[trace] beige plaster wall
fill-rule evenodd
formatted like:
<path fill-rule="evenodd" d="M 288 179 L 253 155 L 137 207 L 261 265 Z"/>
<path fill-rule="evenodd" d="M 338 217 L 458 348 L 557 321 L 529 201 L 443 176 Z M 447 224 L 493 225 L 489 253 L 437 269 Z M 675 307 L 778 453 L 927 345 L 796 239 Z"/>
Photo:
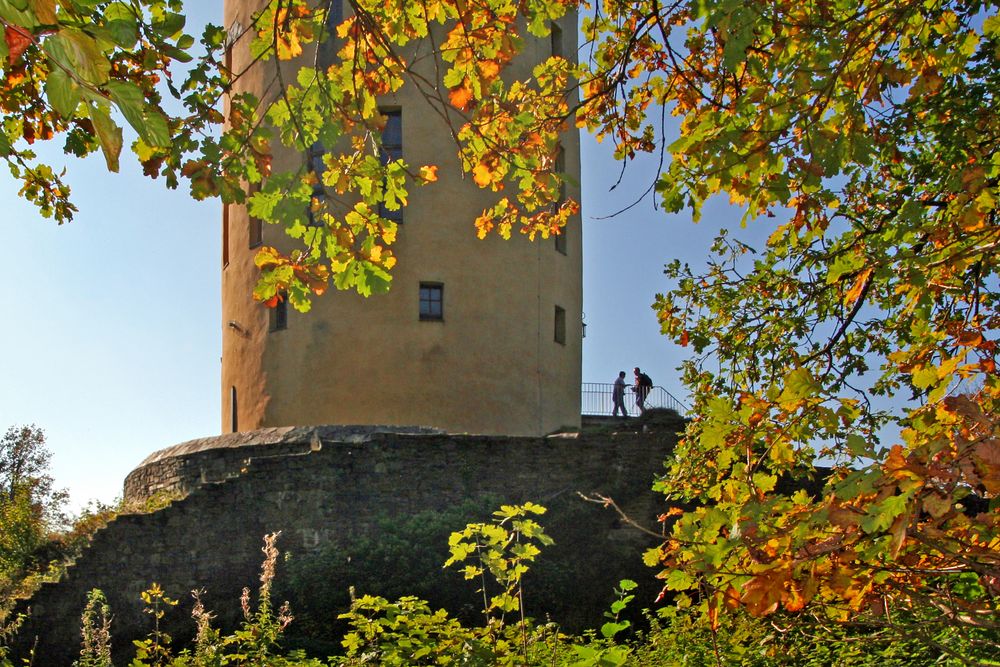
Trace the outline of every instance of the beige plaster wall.
<path fill-rule="evenodd" d="M 312 312 L 302 315 L 289 308 L 287 330 L 268 332 L 268 312 L 249 297 L 257 275 L 248 243 L 248 219 L 243 206 L 229 206 L 229 260 L 222 277 L 223 320 L 222 413 L 223 433 L 232 430 L 231 387 L 236 387 L 238 431 L 271 426 L 327 424 L 381 424 L 433 426 L 453 432 L 518 435 L 536 435 L 579 424 L 581 371 L 582 249 L 580 219 L 570 222 L 566 255 L 556 251 L 553 239 L 530 242 L 523 238 L 478 240 L 472 223 L 478 214 L 497 199 L 497 194 L 481 191 L 459 171 L 456 148 L 438 116 L 410 89 L 385 100 L 384 105 L 402 108 L 403 156 L 411 166 L 440 164 L 438 183 L 412 191 L 395 247 L 398 260 L 390 293 L 365 299 L 352 292 L 334 292 L 315 299 Z M 418 292 L 421 281 L 444 284 L 444 321 L 419 321 Z M 564 137 L 565 162 L 568 173 L 579 176 L 579 141 L 575 128 Z M 531 41 L 515 76 L 549 54 L 549 40 Z M 250 23 L 245 3 L 226 2 L 226 23 Z M 557 304 L 566 311 L 566 344 L 554 342 L 554 315 Z M 575 53 L 575 17 L 565 20 L 564 53 Z M 264 244 L 292 248 L 279 229 L 265 229 Z M 257 91 L 264 84 L 265 67 L 244 80 Z M 239 69 L 247 57 L 245 44 L 234 50 L 234 66 Z M 289 165 L 303 156 L 284 154 L 276 159 Z M 568 185 L 567 194 L 580 201 L 576 185 Z"/>

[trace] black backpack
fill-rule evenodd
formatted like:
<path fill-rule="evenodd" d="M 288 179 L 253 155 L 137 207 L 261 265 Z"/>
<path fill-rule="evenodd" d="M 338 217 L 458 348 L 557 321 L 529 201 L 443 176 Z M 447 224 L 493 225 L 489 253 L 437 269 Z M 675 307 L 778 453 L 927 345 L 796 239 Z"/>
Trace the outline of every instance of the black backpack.
<path fill-rule="evenodd" d="M 639 386 L 642 386 L 651 388 L 654 386 L 653 382 L 649 376 L 644 373 L 639 373 Z"/>

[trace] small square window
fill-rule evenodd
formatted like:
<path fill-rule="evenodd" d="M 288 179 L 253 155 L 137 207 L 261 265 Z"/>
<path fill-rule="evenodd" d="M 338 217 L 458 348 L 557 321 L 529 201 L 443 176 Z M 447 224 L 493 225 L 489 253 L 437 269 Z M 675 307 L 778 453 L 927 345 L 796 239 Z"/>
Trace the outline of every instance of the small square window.
<path fill-rule="evenodd" d="M 443 285 L 435 283 L 421 283 L 419 294 L 419 316 L 420 320 L 443 320 Z"/>
<path fill-rule="evenodd" d="M 554 317 L 554 341 L 561 344 L 566 344 L 566 311 L 562 308 L 558 306 L 555 306 Z"/>

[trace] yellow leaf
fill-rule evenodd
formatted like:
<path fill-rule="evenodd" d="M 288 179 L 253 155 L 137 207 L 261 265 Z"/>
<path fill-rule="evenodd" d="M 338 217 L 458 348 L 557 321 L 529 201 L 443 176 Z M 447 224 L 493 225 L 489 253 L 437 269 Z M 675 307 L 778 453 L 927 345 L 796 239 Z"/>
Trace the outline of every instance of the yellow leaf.
<path fill-rule="evenodd" d="M 493 180 L 493 175 L 489 166 L 482 162 L 480 162 L 473 168 L 473 178 L 477 185 L 484 188 L 490 185 Z"/>
<path fill-rule="evenodd" d="M 437 173 L 438 169 L 437 165 L 427 165 L 420 167 L 419 176 L 425 183 L 435 182 L 438 178 Z"/>

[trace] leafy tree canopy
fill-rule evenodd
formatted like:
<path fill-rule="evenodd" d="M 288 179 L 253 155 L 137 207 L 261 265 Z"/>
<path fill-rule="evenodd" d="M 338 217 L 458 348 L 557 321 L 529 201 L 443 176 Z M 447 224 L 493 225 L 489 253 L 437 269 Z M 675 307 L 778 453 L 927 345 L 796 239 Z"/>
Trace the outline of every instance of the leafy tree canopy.
<path fill-rule="evenodd" d="M 55 489 L 53 479 L 49 473 L 50 453 L 46 447 L 44 431 L 34 425 L 10 426 L 0 441 L 0 590 L 5 589 L 32 564 L 34 552 L 44 543 L 49 531 L 58 526 L 64 518 L 62 512 L 67 493 Z"/>
<path fill-rule="evenodd" d="M 252 215 L 282 225 L 302 246 L 288 255 L 265 247 L 256 258 L 263 274 L 255 296 L 272 304 L 283 290 L 300 310 L 330 285 L 367 294 L 388 289 L 397 226 L 378 213 L 404 204 L 410 187 L 435 181 L 436 167 L 382 158 L 379 97 L 411 85 L 454 131 L 461 168 L 498 198 L 475 222 L 479 233 L 556 234 L 577 205 L 554 208 L 562 176 L 554 173 L 559 135 L 574 123 L 615 144 L 619 159 L 659 150 L 666 159 L 654 187 L 666 210 L 699 214 L 706 199 L 723 192 L 746 212 L 744 223 L 775 227 L 760 251 L 723 235 L 705 272 L 671 263 L 666 272 L 678 285 L 655 304 L 665 333 L 694 352 L 683 375 L 694 396 L 694 419 L 660 487 L 670 498 L 711 502 L 675 520 L 668 540 L 646 558 L 664 566 L 665 587 L 701 604 L 712 619 L 727 605 L 758 613 L 811 610 L 838 622 L 859 619 L 897 629 L 915 608 L 934 612 L 910 629 L 933 643 L 935 623 L 995 631 L 1000 590 L 1000 437 L 996 364 L 998 227 L 1000 22 L 993 0 L 745 2 L 739 0 L 639 1 L 506 0 L 354 1 L 341 18 L 331 2 L 271 1 L 235 35 L 210 27 L 201 40 L 208 54 L 193 63 L 182 84 L 172 78 L 170 66 L 189 57 L 179 1 L 0 0 L 6 55 L 1 154 L 24 184 L 23 193 L 61 221 L 73 211 L 54 171 L 33 163 L 29 143 L 58 134 L 77 155 L 100 148 L 115 169 L 122 142 L 110 110 L 113 103 L 139 136 L 132 146 L 150 175 L 188 179 L 194 195 L 247 204 Z M 583 18 L 581 64 L 553 55 L 519 80 L 505 74 L 530 37 L 546 37 L 553 21 L 578 7 Z M 221 53 L 226 46 L 248 50 L 254 60 L 297 60 L 272 72 L 266 101 L 246 93 Z M 782 492 L 781 479 L 810 469 L 820 457 L 834 465 L 821 494 Z M 271 174 L 271 157 L 281 145 L 304 157 L 293 171 Z M 227 125 L 220 136 L 209 133 L 219 95 L 227 95 Z M 185 111 L 168 114 L 164 96 L 176 97 Z M 667 113 L 680 125 L 675 135 L 665 129 Z M 307 157 L 316 146 L 323 147 L 320 166 Z"/>

